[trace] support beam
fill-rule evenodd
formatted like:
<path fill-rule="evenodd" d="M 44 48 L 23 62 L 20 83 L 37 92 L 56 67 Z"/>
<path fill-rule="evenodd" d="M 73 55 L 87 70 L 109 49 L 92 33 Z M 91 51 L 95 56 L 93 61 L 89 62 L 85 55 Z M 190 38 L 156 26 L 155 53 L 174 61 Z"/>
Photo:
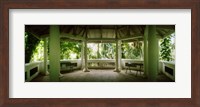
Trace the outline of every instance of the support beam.
<path fill-rule="evenodd" d="M 87 38 L 88 41 L 115 41 L 117 39 L 113 38 Z"/>
<path fill-rule="evenodd" d="M 82 64 L 81 68 L 84 69 L 85 65 L 84 58 L 84 42 L 82 41 L 81 54 L 81 66 Z"/>
<path fill-rule="evenodd" d="M 157 25 L 157 27 L 156 25 L 157 29 L 166 29 L 175 30 L 175 25 Z"/>
<path fill-rule="evenodd" d="M 121 67 L 122 69 L 121 64 L 121 53 L 122 55 L 121 48 L 121 40 L 119 40 L 118 43 L 118 66 L 120 67 L 118 67 L 121 72 Z"/>
<path fill-rule="evenodd" d="M 147 77 L 148 75 L 148 38 L 149 26 L 147 25 L 144 32 L 144 76 Z"/>
<path fill-rule="evenodd" d="M 159 61 L 159 50 L 158 37 L 156 35 L 156 27 L 155 25 L 151 25 L 150 27 L 149 25 L 148 32 L 148 77 L 150 81 L 156 81 L 158 71 Z"/>
<path fill-rule="evenodd" d="M 48 63 L 48 61 L 47 63 L 48 57 L 47 50 L 48 46 L 47 42 L 48 38 L 44 38 L 44 69 L 42 73 L 43 75 L 47 75 L 48 73 L 48 66 L 47 68 Z"/>
<path fill-rule="evenodd" d="M 117 39 L 120 40 L 131 40 L 136 39 L 143 38 L 143 36 L 138 36 L 134 37 L 129 37 Z"/>
<path fill-rule="evenodd" d="M 41 40 L 41 38 L 37 35 L 31 32 L 28 32 L 31 34 L 39 40 Z"/>
<path fill-rule="evenodd" d="M 97 53 L 97 59 L 100 59 L 100 55 L 99 48 L 99 44 L 98 42 Z M 100 63 L 98 63 L 98 66 L 100 66 Z"/>
<path fill-rule="evenodd" d="M 51 25 L 50 28 L 50 42 L 49 40 L 50 44 L 49 43 L 50 47 L 49 50 L 50 48 L 50 81 L 54 82 L 58 82 L 59 81 L 60 69 L 60 33 L 59 26 L 55 25 Z"/>
<path fill-rule="evenodd" d="M 116 43 L 116 42 L 112 40 L 110 41 L 104 41 L 98 40 L 100 41 L 87 41 L 87 43 Z"/>
<path fill-rule="evenodd" d="M 115 60 L 116 58 L 115 63 L 115 68 L 114 72 L 120 72 L 119 67 L 119 51 L 118 47 L 119 49 L 119 44 L 117 40 L 116 42 L 116 55 Z"/>
<path fill-rule="evenodd" d="M 79 35 L 75 35 L 68 33 L 61 33 L 60 36 L 60 38 L 67 38 L 75 40 L 84 40 L 85 38 Z M 49 37 L 49 34 L 45 34 L 40 37 Z"/>
<path fill-rule="evenodd" d="M 100 55 L 99 48 L 99 44 L 98 42 L 98 47 L 97 54 L 97 58 L 100 59 Z"/>
<path fill-rule="evenodd" d="M 151 81 L 156 81 L 157 75 L 159 68 L 158 70 L 159 62 L 159 50 L 158 37 L 156 35 L 156 26 L 149 26 L 147 25 L 145 29 L 144 36 L 144 72 L 145 76 L 147 76 L 150 82 Z"/>
<path fill-rule="evenodd" d="M 83 71 L 86 72 L 91 72 L 88 70 L 88 66 L 87 59 L 88 61 L 87 54 L 87 41 L 85 39 L 84 44 L 84 54 L 85 66 Z"/>
<path fill-rule="evenodd" d="M 76 35 L 76 36 L 69 33 L 61 33 L 60 36 L 61 37 L 63 38 L 64 37 L 76 40 L 85 40 L 85 38 L 78 35 Z"/>

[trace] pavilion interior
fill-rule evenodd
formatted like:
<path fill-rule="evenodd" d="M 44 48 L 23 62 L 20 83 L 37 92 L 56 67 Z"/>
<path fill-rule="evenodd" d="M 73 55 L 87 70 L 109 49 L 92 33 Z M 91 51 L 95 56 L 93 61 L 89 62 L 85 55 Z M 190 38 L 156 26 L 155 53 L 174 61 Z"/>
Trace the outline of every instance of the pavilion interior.
<path fill-rule="evenodd" d="M 27 32 L 38 39 L 44 41 L 44 60 L 36 62 L 26 62 L 25 67 L 25 81 L 28 82 L 175 82 L 175 63 L 165 61 L 165 62 L 159 60 L 159 40 L 175 32 L 175 25 L 25 25 L 25 32 Z M 115 52 L 115 59 L 96 59 L 92 60 L 88 59 L 87 44 L 91 43 L 114 43 L 116 47 Z M 68 41 L 82 44 L 81 51 L 81 59 L 73 60 L 60 60 L 60 41 Z M 144 54 L 142 60 L 127 59 L 122 59 L 121 55 L 122 51 L 121 48 L 121 44 L 125 42 L 136 42 L 138 41 L 142 41 Z M 91 66 L 92 63 L 96 63 L 96 66 Z M 71 69 L 65 70 L 68 66 Z M 28 56 L 25 55 L 25 60 Z"/>

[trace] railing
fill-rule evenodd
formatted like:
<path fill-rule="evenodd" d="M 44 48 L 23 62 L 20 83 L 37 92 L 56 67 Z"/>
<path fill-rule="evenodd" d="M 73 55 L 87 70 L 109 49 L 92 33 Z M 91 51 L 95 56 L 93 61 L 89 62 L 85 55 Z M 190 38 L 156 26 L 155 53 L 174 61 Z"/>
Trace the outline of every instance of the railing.
<path fill-rule="evenodd" d="M 81 63 L 81 59 L 70 59 L 66 60 L 61 60 L 60 63 L 69 63 L 69 62 L 75 65 L 77 66 L 73 66 L 73 69 L 81 69 L 82 65 Z M 60 69 L 63 70 L 71 70 L 72 68 L 71 69 L 68 65 L 67 67 L 67 64 L 61 64 Z"/>
<path fill-rule="evenodd" d="M 41 72 L 44 70 L 44 63 L 41 61 L 37 62 L 35 62 L 29 63 L 25 65 L 25 74 L 26 72 L 25 79 L 26 81 L 30 81 L 34 78 Z M 90 69 L 94 69 L 98 68 L 103 69 L 114 69 L 115 67 L 115 59 L 92 59 L 88 60 L 88 68 Z M 175 63 L 171 62 L 161 61 L 159 63 L 159 72 L 161 72 L 165 74 L 167 76 L 173 80 L 175 80 Z M 124 65 L 127 63 L 143 63 L 143 60 L 124 59 L 121 59 L 121 66 L 119 65 L 122 69 L 126 69 L 128 67 Z M 59 62 L 63 63 L 67 62 L 76 63 L 77 66 L 73 67 L 73 69 L 81 69 L 83 64 L 81 63 L 81 59 L 76 59 L 74 60 L 62 60 Z M 61 70 L 65 70 L 68 69 L 66 65 L 62 65 L 61 63 Z M 49 67 L 49 60 L 47 63 Z"/>
<path fill-rule="evenodd" d="M 102 69 L 103 68 L 107 68 L 108 69 L 109 68 L 114 69 L 115 67 L 115 60 L 113 59 L 92 59 L 88 60 L 88 68 L 92 69 L 96 68 L 94 69 L 98 68 L 96 69 L 101 68 Z"/>
<path fill-rule="evenodd" d="M 175 81 L 175 63 L 173 62 L 164 61 L 160 61 L 160 67 L 162 67 L 161 70 L 162 74 L 163 73 L 168 77 L 174 81 Z"/>
<path fill-rule="evenodd" d="M 30 81 L 37 76 L 42 69 L 42 62 L 40 61 L 36 62 L 34 62 L 25 64 L 25 81 L 27 81 L 25 82 Z"/>
<path fill-rule="evenodd" d="M 123 69 L 126 69 L 127 67 L 126 65 L 125 67 L 126 63 L 143 63 L 143 60 L 139 60 L 131 59 L 122 59 L 121 61 L 121 65 Z"/>
<path fill-rule="evenodd" d="M 98 68 L 102 68 L 100 69 L 105 68 L 110 68 L 114 69 L 115 67 L 115 59 L 91 59 L 89 60 L 88 61 L 88 68 L 96 68 L 94 69 Z M 122 69 L 126 69 L 128 67 L 124 65 L 126 64 L 124 63 L 134 63 L 132 62 L 137 63 L 143 63 L 143 60 L 139 60 L 127 59 L 121 59 L 121 66 L 119 65 Z"/>

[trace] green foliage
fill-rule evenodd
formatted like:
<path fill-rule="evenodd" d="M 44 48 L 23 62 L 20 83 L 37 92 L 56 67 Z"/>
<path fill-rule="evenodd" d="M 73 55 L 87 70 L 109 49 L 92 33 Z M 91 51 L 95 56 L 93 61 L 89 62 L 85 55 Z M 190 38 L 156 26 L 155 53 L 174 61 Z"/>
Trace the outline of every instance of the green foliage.
<path fill-rule="evenodd" d="M 143 55 L 142 54 L 142 42 L 138 41 L 137 42 L 127 43 L 123 43 L 122 46 L 122 58 L 125 59 L 141 59 Z"/>
<path fill-rule="evenodd" d="M 97 51 L 94 49 L 92 48 L 97 48 L 97 45 L 92 43 L 88 44 L 87 45 L 87 51 L 88 55 L 87 53 L 89 59 L 97 59 L 98 55 L 97 57 Z"/>
<path fill-rule="evenodd" d="M 99 43 L 99 45 L 95 43 L 90 43 L 92 44 L 88 44 L 87 53 L 89 59 L 115 59 L 116 53 L 116 44 L 114 43 Z M 26 43 L 25 42 L 26 51 L 26 60 L 28 56 L 27 52 L 30 52 L 28 51 L 27 51 L 30 47 L 31 52 L 29 62 L 31 58 L 31 61 L 41 61 L 43 60 L 44 48 L 44 41 L 40 41 L 36 39 L 36 40 L 31 37 L 33 37 L 35 36 L 30 36 L 32 39 L 34 41 L 30 41 L 28 33 L 25 35 L 25 39 Z M 80 43 L 71 42 L 61 41 L 60 44 L 60 55 L 61 59 L 77 59 L 81 58 L 81 50 L 82 44 Z M 141 59 L 143 55 L 142 54 L 142 42 L 136 41 L 138 42 L 126 43 L 122 43 L 122 58 L 127 59 Z"/>
<path fill-rule="evenodd" d="M 60 53 L 61 59 L 79 59 L 81 56 L 81 44 L 79 43 L 69 42 L 61 41 L 60 44 Z M 39 44 L 36 44 L 34 49 L 32 51 L 31 60 L 30 60 L 31 62 L 36 61 L 43 61 L 44 59 L 44 40 L 43 42 L 42 40 L 37 43 Z"/>
<path fill-rule="evenodd" d="M 87 53 L 89 54 L 87 54 L 89 59 L 97 59 L 97 55 L 95 53 L 92 48 L 87 48 Z"/>
<path fill-rule="evenodd" d="M 29 63 L 31 60 L 31 58 L 35 50 L 37 45 L 38 45 L 39 41 L 36 37 L 34 37 L 31 33 L 25 32 L 25 63 Z"/>
<path fill-rule="evenodd" d="M 79 59 L 81 56 L 81 43 L 69 42 L 61 41 L 60 44 L 60 49 L 61 55 L 60 53 L 61 59 Z"/>
<path fill-rule="evenodd" d="M 136 41 L 138 42 L 130 43 L 122 43 L 122 58 L 125 59 L 141 59 L 143 55 L 142 54 L 142 42 Z M 115 59 L 116 53 L 116 44 L 114 43 L 99 43 L 99 58 L 102 59 Z M 90 44 L 89 43 L 88 50 L 89 59 L 98 59 L 98 45 L 94 43 Z"/>
<path fill-rule="evenodd" d="M 115 55 L 116 51 L 115 52 L 116 48 L 116 44 L 112 43 L 101 43 L 100 47 L 101 47 L 100 51 L 100 55 L 102 59 L 115 59 Z"/>
<path fill-rule="evenodd" d="M 40 41 L 33 52 L 31 59 L 31 62 L 36 61 L 43 61 L 44 59 L 44 41 L 40 40 Z"/>
<path fill-rule="evenodd" d="M 88 55 L 89 59 L 114 59 L 115 57 L 115 51 L 116 45 L 113 43 L 99 43 L 99 48 L 97 43 L 90 43 L 89 45 L 88 43 L 88 48 L 87 52 L 88 50 Z"/>
<path fill-rule="evenodd" d="M 163 60 L 168 61 L 172 61 L 173 59 L 171 54 L 173 49 L 175 49 L 175 44 L 172 44 L 171 40 L 172 36 L 173 35 L 170 35 L 161 40 L 160 49 L 161 47 L 160 54 L 160 59 Z"/>

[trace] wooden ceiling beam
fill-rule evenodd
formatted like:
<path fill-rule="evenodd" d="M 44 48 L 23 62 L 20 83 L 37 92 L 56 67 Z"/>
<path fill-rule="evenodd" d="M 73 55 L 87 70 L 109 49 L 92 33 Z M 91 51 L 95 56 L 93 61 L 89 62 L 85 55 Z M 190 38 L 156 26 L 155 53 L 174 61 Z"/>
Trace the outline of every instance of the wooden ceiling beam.
<path fill-rule="evenodd" d="M 85 40 L 92 41 L 114 41 L 118 39 L 113 38 L 88 38 Z"/>
<path fill-rule="evenodd" d="M 40 36 L 38 36 L 38 35 L 31 32 L 29 32 L 29 33 L 38 39 L 41 40 Z"/>
<path fill-rule="evenodd" d="M 156 25 L 157 29 L 166 29 L 175 30 L 175 25 Z"/>
<path fill-rule="evenodd" d="M 143 36 L 139 36 L 135 37 L 129 37 L 117 39 L 120 40 L 127 40 L 136 39 L 143 38 Z"/>
<path fill-rule="evenodd" d="M 85 40 L 85 38 L 78 35 L 75 36 L 75 35 L 67 33 L 62 33 L 61 32 L 60 37 L 64 37 L 76 40 Z"/>

